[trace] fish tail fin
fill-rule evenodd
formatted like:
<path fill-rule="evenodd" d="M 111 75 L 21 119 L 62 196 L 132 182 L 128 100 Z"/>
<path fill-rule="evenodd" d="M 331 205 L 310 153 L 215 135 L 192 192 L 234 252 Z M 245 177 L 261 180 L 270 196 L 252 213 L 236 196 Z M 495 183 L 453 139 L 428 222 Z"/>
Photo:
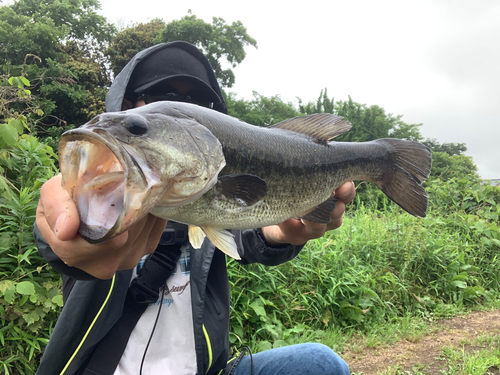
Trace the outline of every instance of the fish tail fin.
<path fill-rule="evenodd" d="M 372 180 L 388 197 L 409 213 L 417 217 L 425 217 L 428 204 L 428 196 L 422 184 L 430 176 L 432 156 L 430 149 L 426 146 L 420 143 L 406 140 L 385 138 L 374 141 L 380 143 L 389 148 L 392 159 L 392 164 L 382 172 L 378 179 Z"/>

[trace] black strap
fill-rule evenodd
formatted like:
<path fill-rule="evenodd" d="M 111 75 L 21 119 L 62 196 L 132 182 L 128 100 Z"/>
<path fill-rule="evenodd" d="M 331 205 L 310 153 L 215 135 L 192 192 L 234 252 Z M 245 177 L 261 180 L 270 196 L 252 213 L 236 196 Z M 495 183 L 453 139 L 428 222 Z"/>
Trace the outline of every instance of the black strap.
<path fill-rule="evenodd" d="M 87 375 L 112 375 L 116 368 L 124 351 L 131 333 L 136 324 L 148 305 L 157 301 L 159 296 L 159 290 L 165 283 L 175 269 L 176 265 L 181 253 L 180 249 L 183 244 L 174 244 L 176 245 L 163 246 L 159 245 L 155 251 L 147 259 L 142 267 L 139 275 L 132 282 L 128 291 L 122 316 L 96 347 L 83 372 L 77 372 L 78 374 Z"/>

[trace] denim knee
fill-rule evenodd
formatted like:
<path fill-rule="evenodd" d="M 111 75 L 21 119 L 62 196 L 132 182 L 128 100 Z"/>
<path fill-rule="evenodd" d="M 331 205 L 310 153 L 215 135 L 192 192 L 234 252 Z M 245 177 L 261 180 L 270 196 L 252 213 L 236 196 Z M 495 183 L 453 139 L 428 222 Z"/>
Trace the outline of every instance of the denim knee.
<path fill-rule="evenodd" d="M 311 374 L 338 375 L 349 375 L 350 371 L 347 363 L 330 348 L 325 345 L 317 343 L 300 344 L 299 346 L 303 346 L 300 351 L 302 360 L 307 361 L 307 373 Z"/>
<path fill-rule="evenodd" d="M 341 358 L 331 349 L 325 345 L 316 343 L 308 343 L 282 347 L 261 352 L 252 356 L 246 355 L 237 366 L 234 375 L 248 375 L 252 374 L 251 367 L 255 368 L 253 374 L 260 375 L 346 375 L 350 374 L 349 368 L 345 361 Z"/>

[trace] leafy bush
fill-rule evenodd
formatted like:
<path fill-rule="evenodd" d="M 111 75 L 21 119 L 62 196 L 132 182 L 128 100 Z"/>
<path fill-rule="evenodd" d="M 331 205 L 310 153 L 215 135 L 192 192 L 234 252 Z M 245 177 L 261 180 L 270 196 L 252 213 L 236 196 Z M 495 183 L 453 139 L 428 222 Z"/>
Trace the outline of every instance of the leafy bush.
<path fill-rule="evenodd" d="M 44 260 L 38 255 L 32 234 L 40 188 L 43 183 L 55 173 L 54 161 L 56 157 L 51 148 L 41 143 L 33 136 L 21 133 L 27 128 L 26 116 L 16 113 L 12 113 L 15 117 L 5 119 L 5 123 L 0 124 L 0 301 L 0 368 L 7 374 L 12 373 L 29 374 L 34 373 L 42 350 L 48 341 L 51 329 L 62 305 L 62 297 L 60 289 L 60 277 L 50 269 Z M 9 80 L 16 85 L 20 82 L 29 85 L 29 80 Z M 25 88 L 21 87 L 25 94 L 30 95 Z"/>
<path fill-rule="evenodd" d="M 247 344 L 258 350 L 305 340 L 321 340 L 327 329 L 334 327 L 361 330 L 409 313 L 430 318 L 445 316 L 450 310 L 444 307 L 481 303 L 500 292 L 499 260 L 497 256 L 500 246 L 499 216 L 500 212 L 500 189 L 473 179 L 466 181 L 452 179 L 447 181 L 435 180 L 429 182 L 430 205 L 427 218 L 421 219 L 412 217 L 374 190 L 367 187 L 364 193 L 373 197 L 365 202 L 359 197 L 346 216 L 343 226 L 320 239 L 310 242 L 295 260 L 274 268 L 257 265 L 241 266 L 233 261 L 228 262 L 232 294 L 231 341 L 236 346 Z"/>

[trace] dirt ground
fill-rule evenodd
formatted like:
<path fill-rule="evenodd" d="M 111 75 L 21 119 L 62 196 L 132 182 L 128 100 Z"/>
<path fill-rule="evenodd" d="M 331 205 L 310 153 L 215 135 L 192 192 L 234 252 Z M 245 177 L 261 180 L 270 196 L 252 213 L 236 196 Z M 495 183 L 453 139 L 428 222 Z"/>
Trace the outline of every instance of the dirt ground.
<path fill-rule="evenodd" d="M 416 342 L 401 341 L 387 347 L 364 350 L 360 353 L 348 352 L 341 354 L 349 365 L 352 373 L 367 375 L 375 375 L 379 372 L 392 366 L 402 366 L 403 371 L 411 371 L 414 366 L 418 364 L 425 365 L 425 374 L 440 374 L 444 363 L 439 358 L 442 348 L 448 346 L 463 346 L 464 339 L 468 341 L 485 334 L 500 334 L 500 310 L 475 312 L 464 316 L 440 321 L 437 325 L 438 329 Z M 488 370 L 493 374 L 500 374 L 499 368 L 492 368 Z M 465 350 L 475 350 L 466 346 Z"/>

